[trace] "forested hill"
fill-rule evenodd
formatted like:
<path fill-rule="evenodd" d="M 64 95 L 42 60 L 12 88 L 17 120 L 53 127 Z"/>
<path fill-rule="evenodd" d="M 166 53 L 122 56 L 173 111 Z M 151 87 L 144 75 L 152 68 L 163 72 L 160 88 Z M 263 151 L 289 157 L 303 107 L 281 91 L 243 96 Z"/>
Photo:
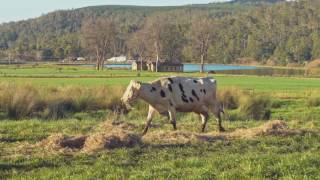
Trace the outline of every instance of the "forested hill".
<path fill-rule="evenodd" d="M 0 25 L 0 59 L 7 58 L 8 54 L 15 59 L 62 59 L 68 57 L 86 56 L 94 54 L 84 45 L 83 24 L 98 18 L 106 18 L 111 19 L 117 27 L 117 42 L 109 56 L 124 54 L 132 56 L 137 56 L 130 44 L 133 35 L 142 30 L 147 32 L 148 25 L 162 17 L 175 26 L 170 26 L 172 32 L 176 32 L 174 28 L 179 32 L 173 42 L 177 43 L 168 48 L 170 37 L 163 38 L 169 40 L 162 42 L 163 48 L 160 54 L 163 59 L 169 59 L 173 57 L 183 61 L 198 61 L 199 57 L 193 36 L 197 36 L 192 29 L 199 17 L 205 16 L 210 19 L 210 23 L 215 24 L 212 28 L 212 40 L 208 45 L 208 50 L 205 57 L 207 62 L 231 63 L 242 58 L 253 59 L 262 63 L 269 61 L 273 61 L 277 64 L 300 63 L 318 58 L 320 51 L 320 31 L 319 27 L 320 19 L 319 2 L 315 0 L 302 0 L 298 2 L 287 2 L 283 0 L 235 0 L 230 2 L 195 5 L 161 7 L 123 6 L 98 6 L 69 10 L 56 11 L 37 18 L 23 21 L 7 23 Z M 153 50 L 146 48 L 147 56 L 153 56 Z"/>

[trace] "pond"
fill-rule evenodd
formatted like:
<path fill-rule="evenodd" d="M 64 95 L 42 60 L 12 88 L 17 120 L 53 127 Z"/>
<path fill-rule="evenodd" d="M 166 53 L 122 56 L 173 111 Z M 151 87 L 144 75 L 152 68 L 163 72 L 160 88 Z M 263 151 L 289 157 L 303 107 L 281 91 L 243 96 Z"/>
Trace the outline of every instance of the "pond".
<path fill-rule="evenodd" d="M 206 64 L 204 68 L 205 72 L 213 71 L 217 71 L 236 70 L 250 70 L 257 69 L 257 67 L 251 66 L 244 66 L 232 65 L 214 64 Z M 184 72 L 196 72 L 200 71 L 200 67 L 202 67 L 198 64 L 184 64 L 183 66 Z M 107 68 L 116 69 L 131 69 L 131 64 L 105 64 L 106 69 Z M 92 64 L 88 65 L 83 65 L 86 66 L 96 66 Z"/>
<path fill-rule="evenodd" d="M 261 67 L 251 66 L 234 65 L 212 64 L 206 64 L 204 68 L 205 72 L 209 72 L 219 74 L 226 74 L 245 75 L 249 75 L 270 76 L 304 76 L 306 75 L 312 77 L 320 77 L 320 70 L 318 69 L 306 72 L 304 69 L 284 68 Z M 201 67 L 200 64 L 184 64 L 183 66 L 184 72 L 199 72 Z M 106 69 L 107 68 L 114 69 L 131 69 L 131 64 L 105 64 Z M 88 66 L 93 67 L 96 65 L 92 64 L 86 64 L 84 65 L 79 65 L 82 66 Z"/>

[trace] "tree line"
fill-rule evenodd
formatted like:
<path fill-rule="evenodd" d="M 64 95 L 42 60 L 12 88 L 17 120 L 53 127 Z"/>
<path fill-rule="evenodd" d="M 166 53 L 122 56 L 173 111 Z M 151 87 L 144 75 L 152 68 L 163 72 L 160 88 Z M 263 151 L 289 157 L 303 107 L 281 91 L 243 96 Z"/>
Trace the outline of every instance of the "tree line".
<path fill-rule="evenodd" d="M 98 67 L 103 67 L 104 59 L 119 55 L 126 55 L 130 58 L 144 60 L 160 60 L 205 63 L 245 63 L 252 62 L 275 65 L 302 64 L 320 57 L 320 3 L 316 0 L 301 0 L 299 1 L 283 2 L 272 4 L 258 4 L 255 1 L 254 6 L 229 3 L 193 6 L 155 8 L 157 7 L 129 7 L 115 6 L 106 8 L 100 7 L 85 8 L 71 11 L 61 11 L 49 14 L 43 17 L 33 20 L 5 24 L 0 26 L 0 56 L 10 55 L 11 57 L 31 60 L 42 59 L 63 59 L 69 57 L 85 56 L 96 60 Z"/>

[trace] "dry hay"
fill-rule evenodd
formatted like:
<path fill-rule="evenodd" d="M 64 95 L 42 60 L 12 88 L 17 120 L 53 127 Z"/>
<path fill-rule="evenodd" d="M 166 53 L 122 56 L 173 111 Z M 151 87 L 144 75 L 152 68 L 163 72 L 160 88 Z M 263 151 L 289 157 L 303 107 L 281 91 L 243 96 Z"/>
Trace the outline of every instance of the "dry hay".
<path fill-rule="evenodd" d="M 314 60 L 307 64 L 307 68 L 309 69 L 314 68 L 319 68 L 320 66 L 320 59 L 315 59 L 317 60 Z"/>
<path fill-rule="evenodd" d="M 259 136 L 268 136 L 272 135 L 277 136 L 287 136 L 298 135 L 303 133 L 303 131 L 299 130 L 289 129 L 284 121 L 276 120 L 272 120 L 274 121 L 270 121 L 260 126 L 255 128 L 245 129 L 239 129 L 226 135 L 227 137 L 232 138 L 243 138 L 248 139 L 253 138 Z"/>
<path fill-rule="evenodd" d="M 44 149 L 48 152 L 62 152 L 64 153 L 76 151 L 84 146 L 84 144 L 87 138 L 87 136 L 77 136 L 69 137 L 62 134 L 54 134 L 43 140 L 34 146 Z"/>
<path fill-rule="evenodd" d="M 127 131 L 121 130 L 115 130 L 110 132 L 104 133 L 98 133 L 90 135 L 85 142 L 83 150 L 85 152 L 94 152 L 105 149 L 111 149 L 125 147 L 132 147 L 140 143 L 140 137 L 137 135 L 133 133 Z"/>
<path fill-rule="evenodd" d="M 46 150 L 49 152 L 60 152 L 65 153 L 77 151 L 82 151 L 88 153 L 98 151 L 104 149 L 110 149 L 124 147 L 131 147 L 136 145 L 140 143 L 140 137 L 132 132 L 126 129 L 131 129 L 135 126 L 124 122 L 113 122 L 105 122 L 100 125 L 94 132 L 88 135 L 75 136 L 69 137 L 62 134 L 54 134 L 43 140 L 35 146 Z"/>
<path fill-rule="evenodd" d="M 239 139 L 251 139 L 260 136 L 272 136 L 270 135 L 279 136 L 287 136 L 300 135 L 305 132 L 300 130 L 288 129 L 288 128 L 285 122 L 278 120 L 273 120 L 275 121 L 270 121 L 258 127 L 254 128 L 242 129 L 238 129 L 232 132 L 219 133 L 215 132 L 213 133 L 201 134 L 189 132 L 178 131 L 174 131 L 164 132 L 166 131 L 148 133 L 147 135 L 143 137 L 143 141 L 152 144 L 156 143 L 173 144 L 185 144 L 190 143 L 196 141 L 200 141 L 213 142 L 218 140 Z"/>
<path fill-rule="evenodd" d="M 68 137 L 62 134 L 55 134 L 50 136 L 37 144 L 37 146 L 48 150 L 47 152 L 61 152 L 65 153 L 72 152 L 76 152 L 93 153 L 101 150 L 128 147 L 132 147 L 141 143 L 141 141 L 146 144 L 189 144 L 193 142 L 214 142 L 218 140 L 246 139 L 250 139 L 261 136 L 285 136 L 300 135 L 305 132 L 300 130 L 288 129 L 286 123 L 278 120 L 270 121 L 256 128 L 238 129 L 232 132 L 219 133 L 217 132 L 203 134 L 181 131 L 156 131 L 150 132 L 143 136 L 142 138 L 131 130 L 136 128 L 134 125 L 119 121 L 115 122 L 103 122 L 95 131 L 88 135 Z"/>

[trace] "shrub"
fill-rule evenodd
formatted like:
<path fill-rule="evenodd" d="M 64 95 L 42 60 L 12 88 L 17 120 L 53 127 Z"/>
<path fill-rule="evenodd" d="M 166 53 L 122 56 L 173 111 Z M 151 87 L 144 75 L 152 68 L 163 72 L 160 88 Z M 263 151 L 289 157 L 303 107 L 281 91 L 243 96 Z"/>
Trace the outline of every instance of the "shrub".
<path fill-rule="evenodd" d="M 20 85 L 18 86 L 7 83 L 2 83 L 0 86 L 0 111 L 6 114 L 6 118 L 15 119 L 36 117 L 40 117 L 48 119 L 58 119 L 66 117 L 68 113 L 82 112 L 97 111 L 103 109 L 108 109 L 119 112 L 125 112 L 125 109 L 120 100 L 120 98 L 124 90 L 122 87 L 107 87 L 103 86 L 99 87 L 86 87 L 78 86 L 56 87 L 44 87 L 25 85 Z"/>
<path fill-rule="evenodd" d="M 259 120 L 265 120 L 270 119 L 271 115 L 271 109 L 270 111 L 271 104 L 270 97 L 269 97 L 262 95 L 259 95 L 255 96 L 248 96 L 244 98 L 241 99 L 240 108 L 240 112 L 246 117 L 250 119 Z"/>
<path fill-rule="evenodd" d="M 237 109 L 239 106 L 239 101 L 242 94 L 243 96 L 243 92 L 238 89 L 234 88 L 229 88 L 227 89 L 223 89 L 218 91 L 218 98 L 223 104 L 224 108 L 229 109 Z"/>
<path fill-rule="evenodd" d="M 44 112 L 43 114 L 44 118 L 49 119 L 60 119 L 66 117 L 66 114 L 69 112 L 75 112 L 76 109 L 74 104 L 71 99 L 67 99 L 60 98 L 47 102 L 47 107 Z"/>
<path fill-rule="evenodd" d="M 310 96 L 306 101 L 307 106 L 310 107 L 315 107 L 320 106 L 320 97 L 318 97 Z"/>
<path fill-rule="evenodd" d="M 1 106 L 0 104 L 1 109 L 7 113 L 8 118 L 15 119 L 19 119 L 19 118 L 35 116 L 39 111 L 43 110 L 44 104 L 39 94 L 38 90 L 31 86 L 23 86 L 19 87 L 13 86 L 7 86 L 6 88 L 2 89 L 1 96 Z"/>

